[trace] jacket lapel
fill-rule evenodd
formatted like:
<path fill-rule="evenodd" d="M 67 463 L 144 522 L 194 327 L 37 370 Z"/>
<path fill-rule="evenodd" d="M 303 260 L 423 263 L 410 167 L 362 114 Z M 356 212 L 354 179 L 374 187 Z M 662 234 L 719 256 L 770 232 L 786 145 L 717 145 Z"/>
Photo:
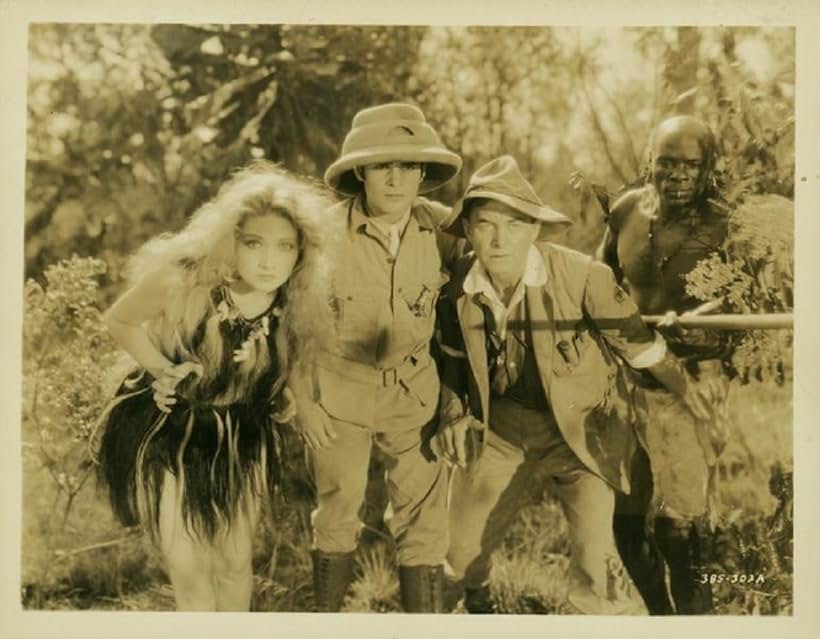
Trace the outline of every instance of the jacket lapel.
<path fill-rule="evenodd" d="M 468 295 L 462 294 L 457 300 L 458 317 L 470 366 L 477 383 L 481 400 L 483 419 L 486 423 L 488 417 L 489 399 L 489 377 L 485 339 L 484 316 L 478 304 Z"/>

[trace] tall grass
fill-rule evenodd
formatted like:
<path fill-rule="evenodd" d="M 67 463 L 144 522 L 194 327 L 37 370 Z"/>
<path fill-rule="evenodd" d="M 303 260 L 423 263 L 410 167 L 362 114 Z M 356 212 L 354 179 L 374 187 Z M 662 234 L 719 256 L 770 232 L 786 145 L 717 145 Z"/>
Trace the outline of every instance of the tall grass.
<path fill-rule="evenodd" d="M 565 604 L 566 586 L 566 577 L 569 561 L 569 542 L 566 523 L 559 505 L 552 500 L 544 504 L 531 507 L 524 511 L 508 535 L 502 548 L 497 554 L 491 576 L 490 591 L 499 613 L 514 614 L 554 614 L 569 611 Z"/>

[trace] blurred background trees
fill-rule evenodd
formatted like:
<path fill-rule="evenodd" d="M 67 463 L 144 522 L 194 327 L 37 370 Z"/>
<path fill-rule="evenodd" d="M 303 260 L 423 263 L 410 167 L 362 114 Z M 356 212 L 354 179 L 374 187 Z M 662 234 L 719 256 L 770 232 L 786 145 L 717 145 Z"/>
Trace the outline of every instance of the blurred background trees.
<path fill-rule="evenodd" d="M 269 157 L 298 172 L 319 177 L 334 157 L 354 112 L 371 103 L 403 97 L 423 32 L 419 29 L 340 27 L 137 25 L 35 25 L 31 30 L 26 211 L 26 275 L 39 275 L 48 264 L 75 253 L 100 256 L 109 264 L 109 280 L 117 282 L 123 257 L 156 232 L 178 228 L 197 205 L 207 198 L 230 170 L 254 157 Z"/>
<path fill-rule="evenodd" d="M 592 200 L 568 187 L 568 176 L 576 170 L 613 191 L 641 176 L 650 130 L 662 117 L 678 112 L 695 113 L 711 124 L 721 142 L 722 166 L 732 203 L 746 193 L 776 193 L 790 198 L 793 190 L 794 99 L 794 32 L 784 28 L 700 28 L 582 29 L 539 27 L 379 27 L 287 25 L 38 25 L 31 29 L 26 210 L 26 275 L 35 277 L 56 260 L 74 254 L 99 256 L 109 264 L 109 281 L 117 282 L 122 258 L 153 234 L 180 226 L 193 209 L 211 194 L 228 170 L 254 157 L 267 157 L 317 179 L 337 154 L 353 114 L 360 108 L 388 100 L 409 100 L 420 105 L 447 145 L 465 156 L 464 172 L 436 195 L 452 202 L 477 166 L 500 153 L 512 153 L 544 198 L 580 221 L 565 241 L 587 251 L 597 240 L 602 225 Z"/>
<path fill-rule="evenodd" d="M 58 582 L 66 592 L 95 591 L 93 605 L 140 608 L 170 605 L 170 592 L 129 600 L 125 582 L 138 589 L 158 574 L 133 536 L 124 538 L 93 491 L 86 441 L 105 395 L 119 373 L 98 313 L 121 291 L 124 260 L 149 237 L 178 227 L 213 193 L 230 169 L 261 156 L 318 179 L 337 154 L 356 110 L 391 99 L 418 103 L 447 146 L 464 157 L 464 172 L 433 196 L 452 204 L 477 166 L 504 152 L 514 155 L 542 198 L 577 222 L 557 241 L 590 253 L 603 233 L 603 213 L 591 188 L 573 189 L 568 180 L 575 171 L 609 195 L 643 177 L 651 128 L 667 115 L 690 112 L 706 120 L 718 136 L 720 148 L 719 175 L 737 233 L 730 249 L 738 268 L 704 267 L 692 284 L 703 297 L 734 294 L 738 310 L 783 310 L 791 307 L 791 252 L 794 176 L 794 30 L 789 28 L 630 28 L 325 26 L 321 25 L 37 24 L 30 27 L 25 227 L 26 310 L 24 344 L 24 577 L 27 606 L 84 606 L 82 595 L 56 603 L 44 593 Z M 723 503 L 731 505 L 739 523 L 737 503 L 755 510 L 774 507 L 766 484 L 773 461 L 790 463 L 791 421 L 787 389 L 755 389 L 755 412 L 738 398 L 734 421 L 743 425 L 726 455 Z M 309 564 L 303 541 L 308 524 L 291 512 L 292 523 L 279 530 L 268 529 L 259 591 L 265 609 L 299 609 L 309 586 Z M 548 509 L 521 526 L 554 531 L 545 547 L 525 543 L 538 557 L 510 551 L 508 571 L 522 562 L 537 567 L 530 584 L 535 590 L 566 548 L 559 516 Z M 391 609 L 390 553 L 367 551 L 372 604 L 358 602 L 352 609 Z M 784 612 L 790 605 L 790 583 L 782 583 L 778 593 L 739 603 L 726 596 L 723 612 Z M 773 353 L 787 353 L 791 343 L 768 345 L 760 334 L 737 366 L 752 367 Z M 555 609 L 554 593 L 540 593 L 551 605 L 508 602 L 510 611 Z M 765 364 L 782 374 L 782 356 Z M 100 572 L 100 560 L 114 568 Z"/>

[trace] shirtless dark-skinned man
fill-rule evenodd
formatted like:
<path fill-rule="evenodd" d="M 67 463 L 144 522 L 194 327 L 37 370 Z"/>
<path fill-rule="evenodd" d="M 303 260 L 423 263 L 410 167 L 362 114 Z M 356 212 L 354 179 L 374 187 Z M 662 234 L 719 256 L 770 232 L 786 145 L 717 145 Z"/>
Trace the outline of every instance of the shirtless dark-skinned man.
<path fill-rule="evenodd" d="M 621 285 L 632 296 L 643 314 L 667 314 L 667 319 L 660 328 L 672 352 L 685 361 L 690 372 L 708 384 L 716 417 L 709 423 L 695 423 L 669 394 L 647 379 L 636 376 L 637 429 L 642 446 L 632 464 L 632 494 L 619 496 L 614 523 L 616 540 L 624 562 L 652 614 L 705 614 L 712 610 L 712 596 L 708 580 L 703 579 L 702 552 L 703 526 L 708 506 L 710 480 L 717 456 L 725 443 L 727 378 L 722 374 L 721 360 L 726 346 L 717 333 L 701 330 L 682 330 L 676 323 L 677 314 L 688 312 L 701 303 L 687 294 L 685 276 L 701 259 L 718 250 L 726 237 L 728 226 L 727 208 L 721 204 L 712 180 L 716 151 L 715 137 L 704 123 L 693 116 L 675 116 L 660 123 L 652 135 L 650 171 L 645 185 L 628 190 L 617 199 L 609 211 L 606 232 L 597 255 L 612 268 Z M 671 590 L 671 601 L 664 576 L 668 567 Z"/>

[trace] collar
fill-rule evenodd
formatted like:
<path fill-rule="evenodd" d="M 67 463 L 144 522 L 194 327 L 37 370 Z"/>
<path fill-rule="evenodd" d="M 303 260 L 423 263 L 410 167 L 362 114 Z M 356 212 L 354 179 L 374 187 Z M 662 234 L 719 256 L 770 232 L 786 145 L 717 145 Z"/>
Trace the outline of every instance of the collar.
<path fill-rule="evenodd" d="M 543 259 L 539 250 L 532 244 L 528 252 L 523 275 L 511 297 L 509 305 L 504 305 L 492 283 L 488 273 L 480 261 L 476 260 L 468 272 L 463 284 L 463 291 L 469 295 L 478 295 L 484 303 L 488 305 L 494 317 L 497 332 L 502 339 L 506 336 L 507 321 L 514 308 L 524 299 L 525 287 L 532 287 L 543 286 L 547 280 L 547 274 Z"/>
<path fill-rule="evenodd" d="M 351 215 L 350 222 L 352 228 L 358 231 L 366 228 L 370 225 L 386 236 L 393 225 L 403 232 L 411 217 L 416 220 L 416 224 L 420 230 L 433 232 L 434 229 L 427 216 L 419 214 L 419 210 L 423 210 L 424 206 L 424 202 L 420 200 L 416 200 L 413 204 L 410 209 L 399 221 L 392 225 L 377 221 L 377 219 L 366 214 L 361 195 L 352 200 L 350 208 Z"/>
<path fill-rule="evenodd" d="M 464 292 L 468 294 L 483 293 L 492 299 L 498 299 L 498 295 L 484 266 L 476 259 L 466 276 L 463 285 Z M 523 275 L 518 286 L 543 286 L 547 280 L 547 274 L 542 255 L 534 245 L 530 245 L 528 252 Z"/>
<path fill-rule="evenodd" d="M 369 216 L 368 219 L 370 223 L 386 236 L 390 235 L 391 231 L 396 230 L 401 235 L 409 220 L 412 209 L 411 209 L 396 222 L 391 224 L 382 221 L 377 218 Z"/>

